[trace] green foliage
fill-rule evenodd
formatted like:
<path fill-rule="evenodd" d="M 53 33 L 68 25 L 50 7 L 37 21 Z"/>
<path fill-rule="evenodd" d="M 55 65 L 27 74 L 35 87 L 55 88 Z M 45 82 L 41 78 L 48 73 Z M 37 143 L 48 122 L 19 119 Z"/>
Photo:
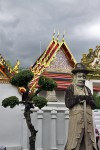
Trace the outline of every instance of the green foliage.
<path fill-rule="evenodd" d="M 13 108 L 17 105 L 19 105 L 19 99 L 15 96 L 9 96 L 11 97 L 5 98 L 2 102 L 2 106 L 6 108 L 6 107 L 10 106 L 10 108 Z"/>
<path fill-rule="evenodd" d="M 32 100 L 35 106 L 41 109 L 42 108 L 46 105 L 47 105 L 47 101 L 44 97 L 40 96 L 34 96 Z"/>
<path fill-rule="evenodd" d="M 33 74 L 30 70 L 24 70 L 16 74 L 11 78 L 10 83 L 15 86 L 20 87 L 26 87 L 31 80 L 32 80 L 34 75 Z"/>
<path fill-rule="evenodd" d="M 95 93 L 94 92 L 93 97 L 94 99 L 98 110 L 99 108 L 100 110 L 100 96 L 99 96 Z"/>
<path fill-rule="evenodd" d="M 53 79 L 45 77 L 46 76 L 40 76 L 38 83 L 41 87 L 43 90 L 47 91 L 51 91 L 57 87 L 57 85 L 55 81 Z"/>

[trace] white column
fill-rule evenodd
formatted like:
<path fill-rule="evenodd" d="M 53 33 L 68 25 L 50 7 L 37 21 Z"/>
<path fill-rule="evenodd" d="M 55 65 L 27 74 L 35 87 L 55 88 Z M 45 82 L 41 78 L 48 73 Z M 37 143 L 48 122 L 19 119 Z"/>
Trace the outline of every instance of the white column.
<path fill-rule="evenodd" d="M 69 113 L 66 109 L 64 116 L 65 122 L 65 142 L 67 142 L 68 129 L 69 117 Z"/>
<path fill-rule="evenodd" d="M 22 149 L 24 150 L 28 150 L 29 144 L 29 134 L 28 136 L 29 132 L 26 122 L 26 120 L 27 119 L 23 118 L 23 126 L 22 133 L 23 137 L 22 142 Z"/>
<path fill-rule="evenodd" d="M 42 133 L 43 127 L 42 129 L 43 116 L 43 112 L 44 111 L 40 110 L 37 112 L 38 118 L 37 116 L 38 120 L 38 127 L 37 140 L 37 150 L 43 150 L 42 143 L 43 135 L 42 137 Z"/>
<path fill-rule="evenodd" d="M 52 110 L 51 113 L 51 150 L 57 150 L 56 143 L 56 129 L 57 131 L 56 126 L 57 112 L 56 110 Z"/>
<path fill-rule="evenodd" d="M 93 94 L 93 84 L 92 80 L 86 80 L 85 83 L 86 86 L 90 88 L 88 89 L 90 89 L 92 94 Z"/>

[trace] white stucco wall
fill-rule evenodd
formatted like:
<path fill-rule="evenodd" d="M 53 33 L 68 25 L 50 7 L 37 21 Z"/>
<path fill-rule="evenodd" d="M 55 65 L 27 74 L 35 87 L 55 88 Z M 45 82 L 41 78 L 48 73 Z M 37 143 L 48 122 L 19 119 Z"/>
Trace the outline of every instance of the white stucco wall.
<path fill-rule="evenodd" d="M 29 150 L 29 136 L 30 134 L 27 127 L 26 122 L 24 118 L 23 113 L 24 107 L 22 106 L 17 106 L 14 108 L 13 109 L 9 108 L 4 108 L 1 106 L 2 102 L 3 99 L 10 96 L 17 96 L 20 100 L 21 98 L 21 96 L 18 91 L 16 87 L 15 87 L 10 84 L 0 84 L 0 93 L 1 91 L 0 98 L 0 145 L 3 145 L 7 147 L 7 150 Z M 52 149 L 53 149 L 52 137 L 53 138 L 54 138 L 52 134 L 52 133 L 54 134 L 56 139 L 55 140 L 56 147 L 58 150 L 63 149 L 66 141 L 66 136 L 68 124 L 66 122 L 68 119 L 66 120 L 66 116 L 65 111 L 66 113 L 66 108 L 64 105 L 64 103 L 53 103 L 50 105 L 49 103 L 48 107 L 43 108 L 43 114 L 40 113 L 38 109 L 35 109 L 33 114 L 31 114 L 32 118 L 33 125 L 34 125 L 36 130 L 38 130 L 38 132 L 36 140 L 36 149 L 38 150 L 42 150 L 41 147 L 41 143 L 42 141 L 43 150 Z M 53 120 L 55 123 L 55 128 L 54 132 L 52 132 L 53 127 L 52 128 Z M 41 126 L 41 120 L 43 124 L 42 126 L 43 127 L 38 129 L 39 126 Z M 57 114 L 54 114 L 52 113 L 57 112 Z M 42 131 L 42 135 L 40 134 Z M 42 121 L 41 119 L 42 116 Z M 40 121 L 40 125 L 39 123 Z M 65 131 L 66 129 L 66 133 Z"/>
<path fill-rule="evenodd" d="M 36 139 L 36 150 L 63 150 L 66 142 L 67 140 L 68 129 L 68 125 L 69 119 L 68 110 L 65 106 L 64 101 L 64 94 L 66 93 L 62 92 L 62 93 L 58 91 L 57 93 L 56 93 L 59 98 L 59 101 L 57 102 L 50 102 L 49 101 L 48 106 L 44 107 L 41 112 L 38 108 L 37 110 L 37 108 L 33 110 L 33 114 L 31 114 L 32 120 L 32 122 L 36 130 L 38 130 L 37 136 Z M 10 108 L 4 108 L 0 105 L 0 145 L 3 145 L 7 147 L 7 150 L 29 150 L 29 145 L 28 141 L 30 133 L 29 132 L 23 114 L 24 107 L 22 106 L 18 106 L 12 109 Z M 21 98 L 21 96 L 18 91 L 16 87 L 15 87 L 10 84 L 0 84 L 0 93 L 1 91 L 0 98 L 0 103 L 1 105 L 2 100 L 7 97 L 10 96 L 15 96 L 19 97 L 20 100 Z M 99 127 L 100 122 L 99 124 L 98 120 L 100 120 L 100 119 L 96 118 L 96 123 Z M 91 84 L 92 83 L 87 82 L 88 87 L 90 88 Z M 97 115 L 97 111 L 95 115 L 96 117 Z"/>
<path fill-rule="evenodd" d="M 0 84 L 0 145 L 3 145 L 9 148 L 7 149 L 10 150 L 8 149 L 12 150 L 14 147 L 18 149 L 16 150 L 19 150 L 22 144 L 22 115 L 23 115 L 21 110 L 21 106 L 18 106 L 12 109 L 10 108 L 4 108 L 1 106 L 2 102 L 3 99 L 10 96 L 17 96 L 20 100 L 21 98 L 21 96 L 18 91 L 16 87 L 15 87 L 10 84 Z"/>

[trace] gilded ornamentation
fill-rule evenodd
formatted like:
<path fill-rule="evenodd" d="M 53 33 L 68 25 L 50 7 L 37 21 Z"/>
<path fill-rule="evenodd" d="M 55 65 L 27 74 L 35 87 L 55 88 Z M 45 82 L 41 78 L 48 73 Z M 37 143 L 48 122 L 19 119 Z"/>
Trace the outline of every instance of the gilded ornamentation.
<path fill-rule="evenodd" d="M 93 52 L 93 49 L 89 49 L 89 53 L 87 54 L 83 54 L 83 58 L 82 56 L 81 62 L 86 65 L 87 69 L 91 70 L 91 72 L 88 76 L 88 78 L 92 79 L 90 78 L 95 79 L 100 79 L 100 46 L 96 46 L 96 48 Z"/>
<path fill-rule="evenodd" d="M 89 49 L 89 53 L 86 55 L 87 54 L 83 54 L 83 58 L 81 59 L 82 63 L 84 63 L 86 65 L 91 66 L 91 64 L 94 60 L 94 54 L 93 49 Z"/>
<path fill-rule="evenodd" d="M 19 72 L 19 68 L 20 62 L 18 59 L 17 61 L 14 67 L 13 66 L 13 70 L 16 74 L 17 73 Z"/>
<path fill-rule="evenodd" d="M 57 72 L 67 73 L 71 73 L 72 68 L 69 62 L 68 61 L 68 60 L 65 55 L 63 51 L 63 50 L 60 49 L 57 53 L 55 57 L 55 58 L 51 63 L 46 69 L 46 71 Z"/>

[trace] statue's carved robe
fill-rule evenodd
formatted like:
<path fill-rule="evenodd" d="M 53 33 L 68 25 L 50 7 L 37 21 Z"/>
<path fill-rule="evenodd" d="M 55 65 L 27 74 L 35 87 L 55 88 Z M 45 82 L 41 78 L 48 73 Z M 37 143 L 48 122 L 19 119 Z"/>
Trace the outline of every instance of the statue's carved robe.
<path fill-rule="evenodd" d="M 69 123 L 68 136 L 67 143 L 65 147 L 65 150 L 85 150 L 85 141 L 83 144 L 84 130 L 84 125 L 85 127 L 84 118 L 84 109 L 83 104 L 80 104 L 80 100 L 82 100 L 82 96 L 80 95 L 75 95 L 74 85 L 70 85 L 66 91 L 65 100 L 66 107 L 69 108 Z M 94 133 L 93 121 L 92 114 L 92 109 L 95 108 L 95 104 L 93 98 L 93 97 L 89 88 L 85 86 L 86 94 L 88 96 L 83 96 L 83 100 L 85 97 L 87 98 L 86 101 L 87 104 L 86 109 L 87 127 L 88 143 L 88 150 L 96 150 L 96 147 Z"/>

